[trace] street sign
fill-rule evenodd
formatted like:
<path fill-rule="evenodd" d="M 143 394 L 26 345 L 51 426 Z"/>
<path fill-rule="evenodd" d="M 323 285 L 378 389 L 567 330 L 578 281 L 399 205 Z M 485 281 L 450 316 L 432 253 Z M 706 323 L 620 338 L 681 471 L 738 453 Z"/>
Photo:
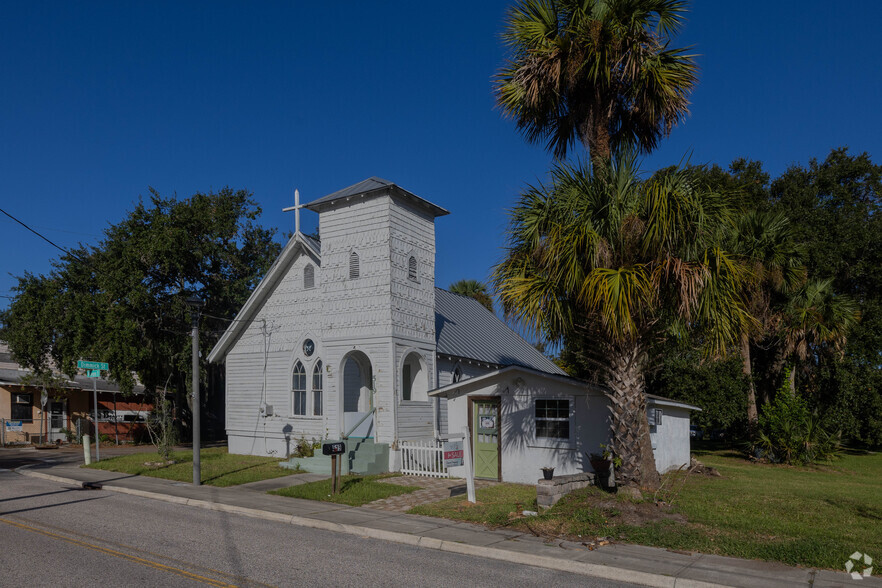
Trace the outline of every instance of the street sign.
<path fill-rule="evenodd" d="M 98 370 L 109 371 L 109 364 L 105 362 L 100 362 L 79 360 L 77 363 L 77 367 L 81 369 L 92 370 Z M 94 375 L 89 377 L 95 377 Z"/>
<path fill-rule="evenodd" d="M 345 453 L 345 444 L 342 442 L 335 442 L 333 443 L 323 443 L 322 447 L 322 451 L 323 455 L 339 455 Z"/>
<path fill-rule="evenodd" d="M 87 370 L 87 377 L 94 378 L 100 378 L 101 374 L 100 373 L 101 370 L 97 369 L 92 370 L 90 369 L 91 370 Z"/>
<path fill-rule="evenodd" d="M 463 440 L 458 441 L 445 441 L 442 446 L 444 463 L 445 468 L 463 466 L 464 455 Z"/>

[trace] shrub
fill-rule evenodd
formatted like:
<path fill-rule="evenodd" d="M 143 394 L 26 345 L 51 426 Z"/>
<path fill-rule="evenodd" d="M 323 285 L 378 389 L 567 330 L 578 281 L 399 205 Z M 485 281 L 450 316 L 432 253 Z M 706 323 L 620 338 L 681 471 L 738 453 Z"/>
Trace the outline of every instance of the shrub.
<path fill-rule="evenodd" d="M 840 449 L 839 435 L 830 433 L 821 424 L 821 419 L 810 411 L 806 402 L 798 396 L 790 393 L 785 376 L 785 385 L 777 392 L 774 403 L 762 407 L 758 423 L 758 434 L 752 448 L 754 456 L 765 458 L 774 463 L 805 464 L 827 461 L 838 455 Z"/>
<path fill-rule="evenodd" d="M 313 457 L 317 446 L 316 442 L 308 440 L 304 437 L 301 437 L 297 442 L 292 456 L 302 458 Z M 319 443 L 318 447 L 320 447 Z"/>

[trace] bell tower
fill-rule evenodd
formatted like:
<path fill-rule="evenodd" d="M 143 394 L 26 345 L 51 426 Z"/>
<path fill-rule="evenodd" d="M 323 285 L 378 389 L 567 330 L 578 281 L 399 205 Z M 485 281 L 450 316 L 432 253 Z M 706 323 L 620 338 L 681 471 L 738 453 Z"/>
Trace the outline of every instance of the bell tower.
<path fill-rule="evenodd" d="M 398 438 L 397 414 L 402 403 L 428 401 L 425 392 L 435 387 L 435 302 L 434 298 L 435 218 L 449 212 L 388 181 L 374 177 L 309 203 L 304 207 L 319 213 L 322 269 L 322 338 L 327 359 L 328 379 L 341 387 L 347 358 L 358 352 L 363 372 L 371 371 L 374 399 L 361 407 L 375 408 L 375 433 L 377 441 L 389 444 Z M 341 417 L 342 429 L 348 417 Z"/>

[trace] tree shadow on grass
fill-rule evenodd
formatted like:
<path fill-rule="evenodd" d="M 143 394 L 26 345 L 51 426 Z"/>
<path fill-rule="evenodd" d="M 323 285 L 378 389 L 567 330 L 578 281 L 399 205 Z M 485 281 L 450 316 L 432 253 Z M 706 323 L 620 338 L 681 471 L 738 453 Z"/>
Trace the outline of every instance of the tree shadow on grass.
<path fill-rule="evenodd" d="M 250 465 L 237 469 L 221 472 L 209 478 L 203 479 L 203 483 L 207 483 L 213 481 L 238 473 L 261 467 L 267 464 L 264 463 Z M 258 479 L 253 481 L 259 481 Z"/>
<path fill-rule="evenodd" d="M 343 482 L 339 489 L 340 492 L 343 493 L 351 489 L 365 481 L 365 478 L 358 477 L 360 478 L 352 478 L 347 480 Z"/>
<path fill-rule="evenodd" d="M 882 521 L 882 508 L 873 507 L 861 502 L 847 499 L 838 498 L 836 499 L 825 499 L 822 501 L 835 508 L 844 509 L 848 510 L 851 514 L 857 517 L 877 521 Z"/>

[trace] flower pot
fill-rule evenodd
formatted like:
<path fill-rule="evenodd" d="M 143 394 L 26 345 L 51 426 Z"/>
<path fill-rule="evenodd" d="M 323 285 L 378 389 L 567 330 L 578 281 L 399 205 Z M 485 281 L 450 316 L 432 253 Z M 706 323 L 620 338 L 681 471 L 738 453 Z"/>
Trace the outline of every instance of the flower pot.
<path fill-rule="evenodd" d="M 605 473 L 609 472 L 611 464 L 611 460 L 599 459 L 591 459 L 590 462 L 595 473 Z"/>
<path fill-rule="evenodd" d="M 554 470 L 553 466 L 552 468 L 542 468 L 542 470 L 543 476 L 545 480 L 551 480 L 553 476 Z"/>

